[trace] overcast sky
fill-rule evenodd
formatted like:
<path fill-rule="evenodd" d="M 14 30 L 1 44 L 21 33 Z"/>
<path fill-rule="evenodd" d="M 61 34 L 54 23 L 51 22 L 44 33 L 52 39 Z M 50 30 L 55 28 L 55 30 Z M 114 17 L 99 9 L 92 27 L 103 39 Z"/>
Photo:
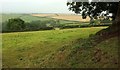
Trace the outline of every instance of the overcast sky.
<path fill-rule="evenodd" d="M 67 0 L 0 0 L 0 2 L 2 6 L 2 12 L 5 13 L 71 13 L 73 12 L 69 11 L 67 5 L 66 7 Z"/>

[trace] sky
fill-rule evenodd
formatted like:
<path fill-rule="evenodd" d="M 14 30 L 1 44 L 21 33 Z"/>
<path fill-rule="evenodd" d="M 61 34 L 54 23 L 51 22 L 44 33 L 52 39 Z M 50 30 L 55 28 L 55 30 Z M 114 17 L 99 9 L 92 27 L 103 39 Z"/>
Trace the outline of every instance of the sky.
<path fill-rule="evenodd" d="M 1 11 L 0 12 L 5 13 L 74 13 L 68 10 L 68 6 L 66 5 L 67 1 L 68 0 L 0 0 L 0 3 L 1 7 L 0 5 Z"/>

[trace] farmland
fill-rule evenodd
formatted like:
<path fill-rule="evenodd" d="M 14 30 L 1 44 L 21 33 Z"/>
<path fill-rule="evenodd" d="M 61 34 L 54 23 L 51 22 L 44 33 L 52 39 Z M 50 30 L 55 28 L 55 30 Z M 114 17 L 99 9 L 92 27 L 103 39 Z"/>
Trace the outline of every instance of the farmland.
<path fill-rule="evenodd" d="M 112 25 L 111 24 L 111 22 L 109 21 L 105 22 L 107 21 L 100 21 L 105 23 L 100 23 L 99 24 L 100 20 L 96 20 L 91 23 L 93 24 L 90 24 L 89 19 L 90 18 L 85 19 L 81 19 L 83 18 L 79 15 L 69 14 L 1 14 L 0 15 L 2 15 L 2 30 L 3 34 L 5 32 L 15 32 L 22 31 L 20 32 L 28 31 L 32 31 L 47 30 L 52 30 L 56 28 L 65 29 L 72 28 L 76 28 L 91 27 L 106 26 Z M 14 27 L 13 23 L 11 27 L 8 27 L 8 24 L 7 23 L 9 22 L 9 18 L 10 20 L 12 19 L 16 19 L 20 20 L 19 19 L 23 21 L 24 23 L 24 28 L 22 28 L 17 30 L 15 29 L 19 28 L 21 27 L 16 27 L 16 23 Z M 14 29 L 14 30 L 12 29 L 12 30 L 8 28 L 15 28 Z M 78 20 L 79 18 L 79 22 Z"/>
<path fill-rule="evenodd" d="M 47 67 L 78 67 L 76 66 L 83 67 L 99 67 L 104 67 L 99 65 L 105 65 L 106 68 L 107 67 L 108 67 L 112 64 L 110 63 L 105 64 L 103 63 L 99 63 L 93 64 L 93 61 L 88 61 L 91 59 L 92 55 L 91 56 L 90 51 L 95 50 L 96 50 L 97 47 L 91 49 L 83 50 L 84 53 L 79 55 L 81 55 L 81 57 L 76 54 L 75 54 L 71 52 L 73 51 L 72 48 L 74 48 L 77 46 L 79 46 L 79 43 L 77 43 L 77 40 L 81 38 L 83 39 L 87 39 L 88 38 L 90 34 L 94 34 L 102 29 L 107 28 L 105 27 L 98 27 L 94 28 L 77 28 L 73 29 L 55 30 L 42 31 L 26 32 L 22 32 L 10 33 L 6 33 L 2 34 L 3 38 L 2 43 L 3 41 L 3 58 L 3 67 L 6 68 L 31 68 L 29 67 L 33 68 L 38 67 L 36 68 Z M 103 41 L 103 45 L 101 44 L 97 46 L 101 46 L 102 49 L 108 53 L 108 55 L 112 55 L 110 56 L 116 55 L 117 51 L 116 51 L 117 49 L 115 47 L 112 49 L 105 50 L 105 48 L 107 48 L 106 44 Z M 83 61 L 83 63 L 80 63 L 76 64 L 76 59 L 74 60 L 72 57 L 68 60 L 67 58 L 71 56 L 68 55 L 72 53 L 74 55 L 73 56 L 73 57 L 78 58 L 84 61 L 87 61 L 84 59 L 90 59 L 85 63 L 90 63 L 86 66 Z M 114 44 L 110 44 L 110 43 L 111 40 L 105 41 L 110 45 L 107 47 L 111 47 L 116 46 L 117 41 L 117 38 L 113 38 L 113 40 Z M 113 54 L 109 54 L 110 51 Z M 87 57 L 83 57 L 83 55 L 85 56 Z M 107 59 L 108 61 L 111 59 Z M 115 67 L 117 66 L 112 66 Z M 116 57 L 118 56 L 114 56 Z"/>
<path fill-rule="evenodd" d="M 49 17 L 57 19 L 69 20 L 74 21 L 85 22 L 89 22 L 90 18 L 88 16 L 86 19 L 82 19 L 82 16 L 78 15 L 70 14 L 32 14 L 32 16 L 45 17 Z"/>
<path fill-rule="evenodd" d="M 91 29 L 92 28 L 88 28 L 84 29 L 71 29 L 56 31 L 55 30 L 47 31 L 30 32 L 16 33 L 6 33 L 2 35 L 3 37 L 3 64 L 6 68 L 7 66 L 12 67 L 30 67 L 32 66 L 33 68 L 36 63 L 41 63 L 40 61 L 43 59 L 48 59 L 46 58 L 50 57 L 50 55 L 54 53 L 58 53 L 58 51 L 56 51 L 66 45 L 68 45 L 68 48 L 71 42 L 76 40 L 77 39 L 82 38 L 86 38 L 90 35 L 88 34 L 93 34 L 102 29 L 103 28 L 97 28 Z M 92 31 L 92 33 L 89 33 L 89 31 Z M 11 62 L 12 60 L 12 64 Z"/>
<path fill-rule="evenodd" d="M 0 14 L 2 17 L 2 22 L 3 22 L 11 18 L 20 18 L 27 22 L 35 21 L 39 20 L 43 21 L 55 19 L 57 18 L 51 18 L 53 17 L 51 15 L 56 15 L 55 14 L 51 14 L 50 16 L 50 13 L 49 15 L 47 14 L 41 15 L 43 14 L 40 15 L 39 13 L 38 15 L 34 14 Z M 62 21 L 62 19 L 60 20 L 64 23 L 65 22 L 75 22 L 75 20 L 69 20 L 71 21 L 63 19 Z M 65 16 L 64 14 L 63 18 Z M 70 18 L 70 15 L 69 16 Z M 72 16 L 72 15 L 71 14 L 71 16 Z M 76 20 L 76 22 L 77 22 L 77 21 Z"/>
<path fill-rule="evenodd" d="M 1 14 L 2 16 L 2 22 L 4 22 L 11 18 L 20 18 L 27 22 L 29 22 L 39 20 L 50 20 L 52 18 L 44 18 L 31 16 L 30 14 Z"/>
<path fill-rule="evenodd" d="M 5 32 L 13 32 L 17 30 L 13 30 L 7 29 L 10 27 L 7 27 L 7 22 L 8 24 L 9 19 L 19 19 L 25 22 L 24 25 L 25 28 L 21 30 L 24 31 L 33 31 L 46 30 L 50 30 L 55 28 L 59 28 L 58 27 L 63 29 L 66 28 L 79 28 L 80 26 L 85 24 L 85 26 L 88 26 L 89 22 L 88 21 L 86 22 L 80 21 L 70 20 L 67 18 L 68 19 L 59 19 L 51 17 L 52 15 L 56 15 L 55 14 L 51 14 L 47 15 L 49 14 L 43 14 L 45 15 L 41 14 L 43 16 L 36 16 L 32 14 L 1 14 L 2 16 L 2 30 L 3 34 Z M 60 17 L 63 18 L 61 16 L 65 17 L 67 15 L 61 15 L 60 13 Z M 72 15 L 69 15 L 69 17 L 72 17 Z M 13 24 L 12 26 L 14 26 Z M 45 16 L 46 15 L 48 16 Z"/>
<path fill-rule="evenodd" d="M 89 68 L 91 67 L 96 68 L 100 67 L 104 68 L 111 67 L 116 68 L 118 64 L 117 62 L 118 60 L 118 55 L 117 57 L 118 49 L 117 51 L 118 46 L 117 44 L 118 42 L 117 37 L 113 37 L 104 41 L 103 41 L 95 46 L 91 44 L 89 44 L 89 40 L 91 43 L 91 41 L 90 37 L 94 35 L 99 31 L 103 29 L 105 29 L 109 26 L 93 27 L 88 27 L 80 28 L 82 27 L 73 28 L 73 26 L 86 25 L 88 25 L 89 24 L 88 19 L 84 21 L 85 20 L 79 20 L 81 17 L 77 15 L 49 14 L 2 14 L 2 22 L 6 22 L 8 19 L 15 18 L 20 18 L 26 22 L 25 24 L 28 23 L 36 24 L 37 23 L 37 27 L 41 25 L 38 23 L 42 23 L 47 21 L 50 22 L 54 20 L 59 20 L 59 24 L 64 24 L 65 27 L 72 27 L 70 28 L 57 29 L 45 30 L 40 30 L 30 31 L 18 32 L 4 33 L 0 34 L 0 36 L 2 36 L 2 55 L 3 68 Z M 97 56 L 93 54 L 97 52 Z M 32 22 L 34 21 L 38 21 L 36 22 Z M 98 58 L 100 58 L 99 60 L 98 62 Z M 90 47 L 91 45 L 92 47 L 92 48 Z M 100 50 L 102 51 L 97 51 Z"/>

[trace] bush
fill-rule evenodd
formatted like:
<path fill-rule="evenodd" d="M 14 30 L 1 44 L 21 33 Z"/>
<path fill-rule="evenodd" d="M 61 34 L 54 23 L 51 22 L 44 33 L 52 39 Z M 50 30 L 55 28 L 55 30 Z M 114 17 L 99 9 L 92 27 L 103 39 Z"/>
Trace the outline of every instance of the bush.
<path fill-rule="evenodd" d="M 2 32 L 7 32 L 8 31 L 7 26 L 7 22 L 3 22 L 2 25 Z"/>
<path fill-rule="evenodd" d="M 110 20 L 105 19 L 100 21 L 102 23 L 112 23 L 112 21 Z"/>
<path fill-rule="evenodd" d="M 6 22 L 6 26 L 7 30 L 11 32 L 12 31 L 23 31 L 25 27 L 25 23 L 22 19 L 18 18 L 13 18 L 15 19 L 10 19 Z M 3 23 L 3 25 L 4 25 L 4 24 Z"/>
<path fill-rule="evenodd" d="M 18 18 L 13 18 L 15 19 L 10 19 L 7 21 L 2 23 L 2 32 L 11 32 L 24 31 L 31 31 L 44 30 L 50 30 L 57 26 L 58 26 L 55 21 L 51 20 L 45 21 L 39 21 L 41 20 L 29 22 L 24 22 L 22 19 Z"/>
<path fill-rule="evenodd" d="M 43 30 L 49 30 L 53 29 L 53 26 L 49 25 L 49 23 L 45 21 L 41 21 L 40 20 L 36 21 L 33 21 L 29 23 L 26 23 L 25 31 L 26 29 L 26 31 L 30 31 Z"/>

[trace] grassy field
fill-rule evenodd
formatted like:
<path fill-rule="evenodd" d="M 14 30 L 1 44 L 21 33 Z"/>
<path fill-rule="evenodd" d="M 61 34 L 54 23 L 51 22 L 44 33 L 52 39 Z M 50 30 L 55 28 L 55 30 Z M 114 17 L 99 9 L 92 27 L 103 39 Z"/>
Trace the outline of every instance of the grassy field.
<path fill-rule="evenodd" d="M 91 48 L 89 47 L 92 46 L 89 42 L 89 36 L 93 35 L 97 32 L 103 29 L 108 28 L 106 27 L 88 27 L 86 28 L 79 28 L 51 30 L 26 32 L 20 32 L 4 33 L 0 34 L 1 37 L 2 35 L 2 54 L 3 68 L 42 68 L 40 67 L 47 68 L 45 67 L 50 68 L 75 68 L 98 68 L 103 67 L 101 68 L 114 67 L 112 68 L 117 67 L 118 58 L 117 54 L 118 52 L 118 48 L 117 41 L 118 43 L 117 37 L 111 38 L 102 42 Z M 4 22 L 9 19 L 12 18 L 20 18 L 24 20 L 26 22 L 38 21 L 38 20 L 42 21 L 51 20 L 57 20 L 59 19 L 60 24 L 64 24 L 66 26 L 81 25 L 85 25 L 89 24 L 88 21 L 86 21 L 82 20 L 80 16 L 75 15 L 57 14 L 0 14 L 1 15 L 2 15 L 2 22 Z"/>
<path fill-rule="evenodd" d="M 43 21 L 47 20 L 51 20 L 51 18 L 44 18 L 31 16 L 30 14 L 1 14 L 0 15 L 2 15 L 2 22 L 6 21 L 11 18 L 20 18 L 27 22 L 35 21 L 39 20 Z"/>
<path fill-rule="evenodd" d="M 51 20 L 55 20 L 57 18 L 47 17 L 41 16 L 43 17 L 38 16 L 34 16 L 30 14 L 0 14 L 2 16 L 1 19 L 2 17 L 2 22 L 4 22 L 11 18 L 20 18 L 27 22 L 36 21 L 40 20 L 41 21 Z M 71 23 L 76 22 L 78 21 L 70 20 L 60 19 L 60 22 L 63 23 Z"/>
<path fill-rule="evenodd" d="M 112 63 L 110 65 L 110 63 L 105 66 L 100 66 L 105 64 L 103 60 L 103 63 L 95 63 L 92 61 L 90 61 L 92 58 L 94 51 L 92 51 L 97 49 L 97 47 L 91 49 L 83 50 L 82 53 L 83 51 L 82 55 L 80 51 L 79 50 L 77 55 L 72 52 L 74 47 L 80 46 L 79 45 L 78 41 L 81 37 L 83 39 L 87 39 L 88 38 L 90 34 L 94 34 L 100 30 L 106 28 L 104 27 L 96 27 L 92 28 L 79 28 L 73 29 L 55 30 L 44 31 L 26 32 L 6 33 L 1 34 L 3 38 L 2 43 L 3 48 L 2 49 L 3 57 L 2 55 L 3 61 L 3 67 L 6 68 L 6 67 L 13 68 L 21 68 L 32 67 L 30 68 L 39 67 L 74 67 L 72 68 L 81 67 L 109 67 Z M 117 38 L 112 38 L 114 39 L 109 40 L 97 45 L 99 47 L 108 53 L 108 55 L 111 55 L 111 60 L 114 54 L 115 56 L 117 52 L 116 46 L 115 48 L 117 42 L 116 41 Z M 70 56 L 68 55 L 72 53 L 73 55 L 74 56 Z M 111 42 L 111 41 L 113 41 L 112 45 Z M 108 43 L 110 44 L 105 44 Z M 114 48 L 109 48 L 112 47 Z M 115 57 L 117 57 L 116 55 Z M 115 67 L 114 65 L 113 67 Z M 109 53 L 110 52 L 112 53 Z M 115 59 L 116 61 L 116 58 Z"/>

